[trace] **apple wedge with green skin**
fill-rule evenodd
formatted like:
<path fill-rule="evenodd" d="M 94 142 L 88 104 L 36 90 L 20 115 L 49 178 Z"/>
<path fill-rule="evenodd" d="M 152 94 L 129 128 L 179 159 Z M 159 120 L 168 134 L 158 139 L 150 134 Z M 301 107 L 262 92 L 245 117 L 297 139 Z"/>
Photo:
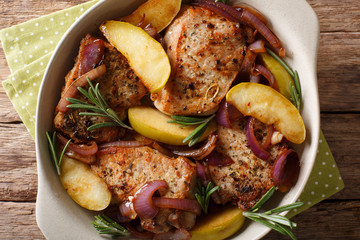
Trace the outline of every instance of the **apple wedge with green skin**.
<path fill-rule="evenodd" d="M 100 26 L 100 29 L 103 34 L 112 45 L 127 58 L 129 64 L 136 74 L 141 80 L 145 86 L 151 93 L 155 93 L 161 90 L 165 85 L 170 75 L 171 69 L 169 59 L 161 44 L 154 39 L 142 29 L 129 23 L 117 21 L 107 21 Z"/>
<path fill-rule="evenodd" d="M 290 89 L 290 83 L 291 83 L 295 84 L 291 76 L 285 69 L 277 60 L 267 53 L 260 53 L 259 55 L 261 60 L 262 60 L 265 67 L 270 70 L 270 71 L 273 75 L 277 83 L 279 88 L 279 92 L 283 95 L 288 99 L 290 100 L 291 96 Z"/>
<path fill-rule="evenodd" d="M 225 239 L 231 236 L 237 232 L 244 224 L 245 218 L 242 213 L 242 210 L 235 206 L 227 206 L 219 212 L 216 212 L 208 214 L 197 220 L 196 224 L 190 232 L 192 236 L 191 240 L 212 240 Z"/>
<path fill-rule="evenodd" d="M 173 120 L 171 117 L 153 108 L 144 106 L 133 107 L 128 109 L 128 117 L 130 124 L 135 131 L 144 136 L 157 141 L 168 144 L 175 145 L 187 145 L 187 143 L 183 143 L 183 140 L 198 126 L 193 126 L 179 127 L 182 125 L 175 123 L 168 123 L 168 121 Z M 199 141 L 206 139 L 208 135 L 212 132 L 216 130 L 216 124 L 215 120 L 212 120 L 209 125 L 205 132 L 202 136 Z"/>
<path fill-rule="evenodd" d="M 61 166 L 61 170 L 60 179 L 62 184 L 69 195 L 73 200 L 81 206 L 89 210 L 96 211 L 100 211 L 105 209 L 110 204 L 112 196 L 111 193 L 106 184 L 103 180 L 91 171 L 90 167 L 86 164 L 74 159 L 64 156 L 62 160 Z"/>
<path fill-rule="evenodd" d="M 227 102 L 228 102 L 237 108 L 240 112 L 246 116 L 251 116 L 268 125 L 273 124 L 275 128 L 283 134 L 286 139 L 296 144 L 300 144 L 305 140 L 306 132 L 305 126 L 302 118 L 296 107 L 285 97 L 271 87 L 261 84 L 248 82 L 244 82 L 235 86 L 227 93 L 226 98 Z"/>
<path fill-rule="evenodd" d="M 136 25 L 142 21 L 145 26 L 149 24 L 156 29 L 158 33 L 160 32 L 168 26 L 179 12 L 181 6 L 182 0 L 148 0 L 138 7 L 134 12 L 120 20 Z"/>

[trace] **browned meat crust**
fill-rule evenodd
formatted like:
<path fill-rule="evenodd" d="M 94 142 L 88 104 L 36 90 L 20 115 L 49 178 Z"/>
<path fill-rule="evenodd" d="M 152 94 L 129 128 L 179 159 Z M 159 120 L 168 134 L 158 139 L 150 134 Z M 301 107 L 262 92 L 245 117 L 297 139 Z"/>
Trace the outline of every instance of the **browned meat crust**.
<path fill-rule="evenodd" d="M 232 22 L 225 18 L 209 10 L 203 8 L 185 6 L 181 11 L 174 22 L 170 25 L 164 37 L 166 48 L 172 67 L 172 76 L 164 88 L 157 94 L 152 94 L 152 99 L 155 105 L 159 110 L 168 114 L 177 115 L 187 115 L 210 114 L 217 110 L 218 105 L 225 95 L 239 71 L 245 51 L 245 43 L 244 32 L 239 23 Z"/>
<path fill-rule="evenodd" d="M 229 202 L 232 202 L 244 210 L 250 209 L 274 184 L 271 174 L 271 168 L 276 158 L 283 149 L 289 146 L 285 143 L 281 143 L 270 147 L 271 158 L 267 161 L 261 160 L 254 155 L 247 143 L 245 132 L 245 125 L 246 121 L 245 118 L 237 122 L 233 122 L 231 129 L 220 126 L 218 128 L 218 135 L 219 139 L 217 145 L 216 150 L 221 153 L 231 158 L 235 162 L 231 165 L 222 167 L 209 166 L 209 173 L 214 183 L 220 187 L 219 194 L 222 204 Z M 267 129 L 265 125 L 258 121 L 256 121 L 254 128 L 258 136 L 262 135 L 265 139 L 267 133 Z"/>
<path fill-rule="evenodd" d="M 183 198 L 194 199 L 194 192 L 196 173 L 195 165 L 189 160 L 183 157 L 173 158 L 166 156 L 155 150 L 148 147 L 132 148 L 114 148 L 116 147 L 98 152 L 98 163 L 91 166 L 92 170 L 106 182 L 113 194 L 113 200 L 120 202 L 127 200 L 130 196 L 134 196 L 137 190 L 149 181 L 158 180 L 163 180 L 167 182 L 168 186 L 168 190 L 160 190 L 160 195 L 165 197 L 174 198 Z M 144 229 L 157 233 L 169 231 L 172 227 L 181 228 L 191 228 L 195 222 L 195 215 L 191 213 L 187 213 L 170 209 L 161 209 L 155 218 L 141 222 Z"/>
<path fill-rule="evenodd" d="M 93 80 L 94 85 L 100 83 L 99 88 L 101 93 L 111 108 L 115 110 L 120 117 L 124 119 L 126 115 L 126 108 L 140 104 L 140 100 L 147 92 L 145 87 L 130 67 L 126 58 L 111 45 L 108 43 L 104 42 L 104 58 L 101 62 L 106 65 L 107 72 L 100 78 Z M 71 109 L 65 113 L 57 112 L 54 121 L 55 128 L 71 138 L 77 143 L 90 141 L 94 140 L 98 142 L 114 141 L 123 135 L 124 129 L 117 127 L 110 127 L 87 131 L 87 127 L 100 122 L 110 121 L 106 118 L 102 117 L 97 117 L 79 116 L 78 113 L 85 110 Z M 75 64 L 73 68 L 67 75 L 65 79 L 65 86 L 61 94 L 63 94 L 73 81 L 79 77 L 79 73 L 81 66 L 80 61 L 83 57 L 85 46 L 94 42 L 94 38 L 88 35 L 81 41 L 78 57 L 75 60 Z M 87 101 L 79 92 L 75 98 Z"/>

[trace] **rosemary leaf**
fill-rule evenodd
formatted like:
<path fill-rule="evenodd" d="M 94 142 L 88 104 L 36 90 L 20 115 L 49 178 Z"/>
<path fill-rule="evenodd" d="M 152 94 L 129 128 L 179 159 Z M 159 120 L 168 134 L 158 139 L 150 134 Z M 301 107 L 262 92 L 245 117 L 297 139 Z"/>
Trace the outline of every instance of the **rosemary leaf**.
<path fill-rule="evenodd" d="M 199 178 L 197 178 L 198 184 L 197 192 L 195 195 L 195 197 L 199 203 L 204 213 L 207 214 L 208 212 L 208 208 L 210 200 L 210 196 L 216 191 L 219 189 L 219 186 L 212 187 L 212 183 L 210 181 L 208 184 L 206 188 L 203 186 Z"/>
<path fill-rule="evenodd" d="M 107 115 L 99 113 L 91 112 L 80 112 L 79 115 L 84 116 L 91 116 L 104 117 L 108 117 Z"/>
<path fill-rule="evenodd" d="M 94 124 L 87 128 L 88 132 L 89 131 L 100 128 L 105 127 L 118 126 L 118 124 L 114 122 L 100 122 L 102 123 L 98 123 Z"/>
<path fill-rule="evenodd" d="M 281 228 L 278 226 L 267 221 L 260 218 L 256 216 L 248 215 L 249 216 L 243 215 L 246 217 L 250 219 L 251 220 L 261 223 L 261 224 L 265 225 L 265 226 L 277 231 L 284 235 L 288 234 L 287 233 L 287 232 L 282 229 L 284 228 Z M 243 214 L 246 213 L 248 212 L 243 212 Z"/>
<path fill-rule="evenodd" d="M 182 116 L 172 115 L 171 118 L 172 118 L 176 121 L 190 123 L 202 123 L 208 119 L 206 118 L 202 118 L 190 117 Z"/>
<path fill-rule="evenodd" d="M 122 236 L 127 236 L 128 234 L 128 230 L 123 227 L 119 224 L 110 218 L 105 215 L 98 215 L 94 218 L 97 219 L 93 222 L 92 223 L 94 227 L 95 227 L 99 234 L 106 234 L 111 235 L 113 239 Z"/>
<path fill-rule="evenodd" d="M 273 214 L 274 215 L 269 215 L 261 213 L 258 213 L 259 216 L 265 219 L 272 221 L 272 222 L 287 226 L 291 228 L 296 227 L 296 223 L 291 222 L 289 219 L 281 215 Z"/>
<path fill-rule="evenodd" d="M 76 104 L 70 104 L 66 106 L 69 108 L 79 109 L 83 109 L 90 110 L 95 112 L 99 112 L 99 113 L 103 111 L 95 106 L 90 105 Z"/>
<path fill-rule="evenodd" d="M 291 76 L 293 79 L 295 75 L 293 70 L 291 68 L 284 60 L 271 50 L 268 48 L 266 48 L 267 53 L 277 60 L 285 69 Z"/>
<path fill-rule="evenodd" d="M 274 224 L 283 230 L 291 239 L 295 240 L 297 239 L 295 235 L 287 228 L 279 224 Z"/>
<path fill-rule="evenodd" d="M 190 141 L 189 140 L 188 146 L 191 147 L 195 145 L 200 139 L 206 130 L 209 124 L 209 122 L 206 122 L 202 124 L 198 127 L 202 126 L 202 128 L 197 132 L 196 133 Z"/>
<path fill-rule="evenodd" d="M 302 202 L 294 202 L 296 203 L 289 204 L 275 208 L 270 210 L 266 212 L 265 213 L 265 214 L 269 214 L 278 213 L 286 211 L 300 207 L 304 205 L 304 203 Z"/>
<path fill-rule="evenodd" d="M 262 197 L 249 211 L 250 212 L 257 212 L 262 206 L 274 193 L 276 189 L 274 188 L 276 187 L 273 187 L 269 189 Z"/>
<path fill-rule="evenodd" d="M 185 143 L 192 139 L 194 136 L 206 126 L 206 122 L 201 124 L 193 130 L 183 141 L 183 143 Z M 190 144 L 189 145 L 190 147 Z"/>
<path fill-rule="evenodd" d="M 65 145 L 62 151 L 59 159 L 58 160 L 57 150 L 56 131 L 54 131 L 51 137 L 49 132 L 46 132 L 47 139 L 49 144 L 50 154 L 51 152 L 51 157 L 52 161 L 55 166 L 58 175 L 62 174 L 61 173 L 61 169 L 60 168 L 63 156 L 71 140 L 70 138 L 67 143 Z"/>
<path fill-rule="evenodd" d="M 87 105 L 87 103 L 78 99 L 74 98 L 67 98 L 68 99 L 65 99 L 71 103 L 76 104 L 80 104 Z"/>

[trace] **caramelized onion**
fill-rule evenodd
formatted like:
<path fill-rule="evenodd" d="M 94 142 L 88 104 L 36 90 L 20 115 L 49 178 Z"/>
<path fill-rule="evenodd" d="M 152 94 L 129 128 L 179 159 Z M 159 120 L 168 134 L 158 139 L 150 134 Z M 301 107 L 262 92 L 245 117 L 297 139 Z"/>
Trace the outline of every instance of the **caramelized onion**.
<path fill-rule="evenodd" d="M 145 137 L 143 141 L 123 141 L 121 140 L 112 142 L 104 143 L 100 145 L 99 144 L 99 149 L 102 149 L 114 147 L 124 147 L 122 148 L 140 147 L 149 145 L 154 142 L 153 141 L 153 140 L 146 138 Z"/>
<path fill-rule="evenodd" d="M 267 20 L 263 14 L 258 11 L 258 10 L 251 6 L 245 3 L 241 3 L 239 4 L 237 3 L 233 8 L 237 9 L 235 10 L 245 9 L 255 15 L 259 20 L 265 24 L 267 24 Z"/>
<path fill-rule="evenodd" d="M 204 160 L 206 162 L 210 165 L 213 166 L 226 166 L 230 165 L 234 163 L 232 159 L 229 157 L 222 154 L 215 150 L 209 154 Z"/>
<path fill-rule="evenodd" d="M 270 153 L 264 149 L 260 143 L 259 143 L 254 134 L 254 128 L 253 130 L 254 120 L 256 120 L 252 117 L 249 117 L 246 126 L 246 134 L 247 140 L 252 151 L 257 157 L 263 160 L 267 160 L 270 156 Z"/>
<path fill-rule="evenodd" d="M 259 72 L 259 73 L 267 79 L 271 87 L 277 91 L 279 91 L 279 88 L 275 78 L 271 72 L 265 67 L 259 64 L 256 64 L 255 69 L 255 71 Z"/>
<path fill-rule="evenodd" d="M 151 219 L 155 217 L 158 212 L 158 208 L 154 206 L 152 199 L 154 193 L 159 189 L 168 187 L 167 183 L 163 180 L 153 180 L 155 181 L 148 182 L 143 185 L 135 194 L 133 202 L 134 208 L 136 212 L 141 219 Z"/>
<path fill-rule="evenodd" d="M 228 108 L 229 104 L 227 103 L 225 99 L 223 99 L 216 114 L 216 118 L 218 125 L 219 125 L 223 126 L 227 128 L 232 128 L 229 116 Z"/>
<path fill-rule="evenodd" d="M 93 155 L 98 151 L 98 147 L 95 141 L 91 141 L 90 144 L 91 145 L 83 144 L 75 144 L 71 142 L 68 145 L 67 150 L 72 151 L 76 153 L 84 156 L 88 156 Z M 65 145 L 68 141 L 68 139 L 67 139 L 60 134 L 58 133 L 56 134 L 57 138 L 57 140 L 61 143 L 59 144 Z"/>
<path fill-rule="evenodd" d="M 218 138 L 216 134 L 213 133 L 209 135 L 204 145 L 198 149 L 186 150 L 173 150 L 172 152 L 175 154 L 182 156 L 188 157 L 192 157 L 197 159 L 201 159 L 205 157 L 212 152 L 215 147 L 217 139 Z"/>
<path fill-rule="evenodd" d="M 158 197 L 154 197 L 152 198 L 153 204 L 157 207 L 164 208 L 168 208 L 181 210 L 191 212 L 197 214 L 195 215 L 200 215 L 201 211 L 201 207 L 197 200 L 186 199 L 172 198 Z"/>
<path fill-rule="evenodd" d="M 262 39 L 258 39 L 260 40 L 257 40 L 249 45 L 248 48 L 253 52 L 257 53 L 262 52 L 266 52 L 265 43 Z"/>
<path fill-rule="evenodd" d="M 272 168 L 272 176 L 274 183 L 278 186 L 280 191 L 285 192 L 289 190 L 296 182 L 300 171 L 300 162 L 297 154 L 294 150 L 290 149 L 286 149 L 278 156 Z"/>
<path fill-rule="evenodd" d="M 250 72 L 253 67 L 254 67 L 255 61 L 257 55 L 249 49 L 246 52 L 246 54 L 242 63 L 240 69 L 242 72 Z"/>
<path fill-rule="evenodd" d="M 95 79 L 105 74 L 106 73 L 106 69 L 105 65 L 100 65 L 100 66 L 84 74 L 73 82 L 68 88 L 62 96 L 56 108 L 57 111 L 61 112 L 65 112 L 68 110 L 67 105 L 71 104 L 70 103 L 67 99 L 68 98 L 74 98 L 78 91 L 78 87 L 83 87 L 88 83 L 87 80 L 88 77 L 91 80 Z"/>
<path fill-rule="evenodd" d="M 80 54 L 79 55 L 79 77 L 84 74 L 90 71 L 95 67 L 101 64 L 102 60 L 103 61 L 105 49 L 104 41 L 100 39 L 92 39 L 91 37 L 92 41 L 84 45 Z"/>
<path fill-rule="evenodd" d="M 163 154 L 167 156 L 174 157 L 176 156 L 168 149 L 160 145 L 158 142 L 154 141 L 151 146 L 158 151 Z"/>
<path fill-rule="evenodd" d="M 86 156 L 79 154 L 76 153 L 72 151 L 68 150 L 66 150 L 65 155 L 69 157 L 77 160 L 82 162 L 86 164 L 92 164 L 96 162 L 96 158 L 95 155 L 90 155 Z"/>
<path fill-rule="evenodd" d="M 129 200 L 123 202 L 122 203 L 119 207 L 119 209 L 121 213 L 121 215 L 128 218 L 133 220 L 134 219 L 138 216 L 137 215 L 134 209 L 133 202 Z"/>
<path fill-rule="evenodd" d="M 144 231 L 140 231 L 134 227 L 131 223 L 126 223 L 125 225 L 128 230 L 135 236 L 139 238 L 146 239 L 154 239 L 155 234 L 154 233 L 141 229 Z"/>
<path fill-rule="evenodd" d="M 270 147 L 272 140 L 274 129 L 273 125 L 267 125 L 267 135 L 265 140 L 263 144 L 262 145 L 263 149 L 268 149 Z"/>
<path fill-rule="evenodd" d="M 206 172 L 205 166 L 201 164 L 201 163 L 197 161 L 196 164 L 197 178 L 198 176 L 201 181 L 203 185 L 203 186 L 207 186 L 210 181 L 210 180 L 207 173 Z"/>

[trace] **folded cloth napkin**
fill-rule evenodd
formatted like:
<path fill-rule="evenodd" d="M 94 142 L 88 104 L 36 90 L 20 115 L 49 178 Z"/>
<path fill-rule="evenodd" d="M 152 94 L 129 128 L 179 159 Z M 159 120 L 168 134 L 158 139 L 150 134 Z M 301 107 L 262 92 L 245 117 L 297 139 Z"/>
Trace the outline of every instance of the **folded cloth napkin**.
<path fill-rule="evenodd" d="M 42 78 L 47 65 L 52 53 L 61 37 L 74 21 L 89 8 L 99 0 L 84 3 L 74 7 L 53 13 L 0 31 L 0 37 L 8 64 L 11 71 L 11 75 L 2 84 L 16 110 L 20 116 L 29 132 L 34 138 L 37 97 Z M 325 139 L 321 131 L 317 158 L 313 170 L 306 186 L 298 201 L 306 203 L 303 206 L 288 213 L 290 217 L 300 212 L 329 197 L 335 193 L 343 189 L 344 185 L 334 159 Z"/>

